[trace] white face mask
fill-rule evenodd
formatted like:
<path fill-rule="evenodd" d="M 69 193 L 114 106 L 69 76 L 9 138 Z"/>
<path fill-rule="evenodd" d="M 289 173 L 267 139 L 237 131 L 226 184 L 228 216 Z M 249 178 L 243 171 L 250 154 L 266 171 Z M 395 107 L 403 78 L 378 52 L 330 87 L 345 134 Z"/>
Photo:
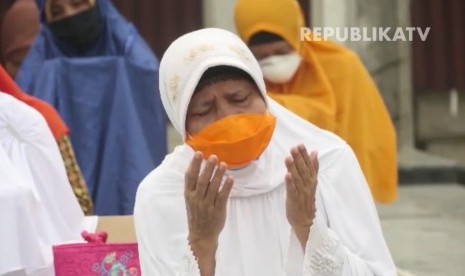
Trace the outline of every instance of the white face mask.
<path fill-rule="evenodd" d="M 260 60 L 259 62 L 264 78 L 269 81 L 273 83 L 279 83 L 279 84 L 288 82 L 295 74 L 300 65 L 302 58 L 298 53 L 294 52 L 293 53 L 284 55 L 276 55 L 265 58 Z"/>

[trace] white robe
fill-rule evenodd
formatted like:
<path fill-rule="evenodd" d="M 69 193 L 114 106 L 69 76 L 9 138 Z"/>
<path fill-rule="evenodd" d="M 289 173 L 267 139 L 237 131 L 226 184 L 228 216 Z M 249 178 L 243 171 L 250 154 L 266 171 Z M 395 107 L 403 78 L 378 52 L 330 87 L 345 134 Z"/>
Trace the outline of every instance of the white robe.
<path fill-rule="evenodd" d="M 268 109 L 277 119 L 276 127 L 269 145 L 259 159 L 242 169 L 226 172 L 235 179 L 227 206 L 226 224 L 219 237 L 219 244 L 216 254 L 216 276 L 256 276 L 359 275 L 396 275 L 395 267 L 382 233 L 376 209 L 368 186 L 353 152 L 347 144 L 337 136 L 318 128 L 295 115 L 267 97 L 265 83 L 258 63 L 246 45 L 236 35 L 224 30 L 211 28 L 197 31 L 184 35 L 172 43 L 165 53 L 160 65 L 160 93 L 164 107 L 173 125 L 185 139 L 185 124 L 188 105 L 200 78 L 207 69 L 216 66 L 231 66 L 242 70 L 250 75 L 264 99 Z M 143 275 L 154 276 L 184 275 L 189 276 L 199 275 L 198 265 L 188 244 L 188 228 L 184 192 L 184 175 L 194 154 L 193 150 L 185 144 L 178 147 L 166 157 L 162 164 L 148 175 L 140 185 L 137 193 L 134 214 L 135 224 Z M 318 151 L 320 163 L 316 199 L 317 211 L 304 253 L 287 220 L 285 207 L 286 193 L 284 178 L 287 170 L 284 161 L 291 148 L 303 143 L 309 151 Z"/>
<path fill-rule="evenodd" d="M 375 207 L 368 186 L 350 147 L 339 138 L 300 119 L 269 99 L 271 113 L 277 115 L 277 125 L 272 141 L 260 159 L 242 170 L 227 172 L 236 180 L 228 204 L 226 224 L 220 236 L 216 262 L 216 275 L 224 276 L 325 275 L 396 275 L 395 267 L 384 239 Z M 193 155 L 193 150 L 184 144 L 168 155 L 162 164 L 145 178 L 138 190 L 134 215 L 143 275 L 198 275 L 197 266 L 188 245 L 188 229 L 184 193 L 184 174 Z M 289 154 L 290 147 L 303 143 L 309 151 L 318 150 L 320 164 L 316 202 L 317 206 L 317 215 L 312 226 L 305 254 L 287 222 L 285 211 L 285 191 L 284 177 L 286 170 L 283 159 Z"/>
<path fill-rule="evenodd" d="M 0 208 L 0 217 L 10 217 L 9 221 L 0 228 L 0 235 L 8 238 L 9 242 L 1 243 L 1 247 L 11 253 L 8 260 L 2 259 L 1 263 L 11 269 L 24 270 L 27 275 L 49 275 L 54 272 L 39 274 L 38 269 L 53 270 L 53 263 L 52 246 L 70 242 L 83 242 L 80 234 L 86 227 L 83 213 L 69 183 L 66 173 L 64 164 L 56 142 L 45 120 L 39 112 L 9 95 L 0 92 L 0 146 L 2 158 L 0 175 L 2 204 L 6 204 L 10 207 Z"/>
<path fill-rule="evenodd" d="M 15 272 L 15 275 L 32 275 L 41 269 L 50 270 L 52 262 L 52 257 L 46 245 L 40 237 L 40 232 L 37 226 L 39 221 L 37 214 L 43 211 L 44 206 L 34 194 L 32 189 L 21 176 L 20 172 L 16 169 L 9 159 L 5 151 L 0 146 L 0 220 L 3 224 L 0 228 L 0 255 L 2 259 L 0 263 L 0 275 Z"/>

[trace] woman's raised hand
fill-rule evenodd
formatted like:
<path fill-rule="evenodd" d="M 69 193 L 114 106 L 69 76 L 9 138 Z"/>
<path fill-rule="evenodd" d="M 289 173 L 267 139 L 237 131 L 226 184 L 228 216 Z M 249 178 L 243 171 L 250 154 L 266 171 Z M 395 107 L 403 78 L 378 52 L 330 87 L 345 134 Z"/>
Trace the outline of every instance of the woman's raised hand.
<path fill-rule="evenodd" d="M 309 155 L 304 145 L 300 145 L 291 149 L 290 154 L 285 160 L 287 171 L 285 178 L 287 191 L 286 206 L 286 213 L 288 221 L 294 230 L 303 248 L 305 248 L 308 239 L 310 228 L 313 223 L 316 209 L 315 204 L 315 198 L 317 183 L 318 168 L 319 166 L 317 152 L 313 152 Z"/>
<path fill-rule="evenodd" d="M 200 171 L 203 158 L 202 153 L 196 152 L 185 175 L 185 198 L 187 213 L 189 232 L 188 239 L 192 250 L 198 261 L 201 275 L 214 275 L 215 261 L 215 255 L 218 244 L 218 238 L 220 233 L 224 227 L 226 219 L 227 203 L 234 181 L 231 177 L 227 177 L 222 188 L 221 185 L 226 169 L 226 164 L 222 162 L 218 165 L 218 158 L 212 154 L 208 159 L 201 173 Z"/>

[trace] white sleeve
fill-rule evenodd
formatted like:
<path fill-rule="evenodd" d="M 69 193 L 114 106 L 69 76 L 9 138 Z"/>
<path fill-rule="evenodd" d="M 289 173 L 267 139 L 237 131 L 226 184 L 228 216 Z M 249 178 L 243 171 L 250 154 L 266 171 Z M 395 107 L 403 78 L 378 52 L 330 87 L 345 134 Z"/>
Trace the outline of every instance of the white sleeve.
<path fill-rule="evenodd" d="M 355 156 L 350 148 L 346 146 L 336 157 L 334 161 L 321 174 L 319 178 L 319 194 L 317 198 L 317 206 L 322 206 L 322 210 L 318 210 L 311 228 L 303 260 L 303 275 L 358 275 L 396 275 L 396 269 L 382 233 L 381 227 L 375 206 L 368 186 L 359 166 Z M 318 203 L 320 199 L 322 204 Z"/>
<path fill-rule="evenodd" d="M 200 276 L 200 272 L 198 266 L 198 264 L 191 250 L 189 250 L 189 251 L 185 253 L 183 261 L 182 269 L 176 273 L 176 276 Z"/>
<path fill-rule="evenodd" d="M 152 275 L 156 276 L 160 275 L 185 276 L 201 276 L 198 264 L 191 250 L 187 250 L 179 251 L 179 256 L 182 256 L 182 260 L 175 265 L 169 265 L 164 259 L 160 257 L 145 246 L 140 246 L 143 239 L 139 243 L 139 257 L 141 269 L 141 275 Z"/>
<path fill-rule="evenodd" d="M 197 262 L 192 252 L 188 243 L 188 230 L 184 199 L 182 193 L 173 192 L 167 193 L 153 190 L 153 182 L 149 180 L 144 180 L 137 193 L 134 215 L 134 219 L 139 251 L 139 257 L 142 275 L 159 276 L 200 276 Z"/>
<path fill-rule="evenodd" d="M 328 228 L 322 220 L 319 213 L 317 214 L 314 220 L 306 246 L 303 265 L 303 275 L 342 275 L 342 270 L 344 262 L 344 257 L 343 246 L 335 234 Z"/>

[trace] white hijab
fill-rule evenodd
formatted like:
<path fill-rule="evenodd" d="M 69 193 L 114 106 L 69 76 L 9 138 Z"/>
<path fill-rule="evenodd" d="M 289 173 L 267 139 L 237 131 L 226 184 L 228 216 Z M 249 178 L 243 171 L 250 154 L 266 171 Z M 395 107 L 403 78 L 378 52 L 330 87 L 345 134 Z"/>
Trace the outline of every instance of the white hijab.
<path fill-rule="evenodd" d="M 234 34 L 220 29 L 211 28 L 194 32 L 180 37 L 167 50 L 164 55 L 160 65 L 160 80 L 159 85 L 162 102 L 167 113 L 173 125 L 185 140 L 186 134 L 185 129 L 186 115 L 189 103 L 195 88 L 202 75 L 207 69 L 217 66 L 230 66 L 238 68 L 249 74 L 253 79 L 257 85 L 262 95 L 266 99 L 266 89 L 260 67 L 253 55 L 248 49 L 246 45 Z M 215 40 L 213 44 L 211 40 L 213 36 Z"/>
<path fill-rule="evenodd" d="M 255 82 L 271 113 L 278 118 L 276 128 L 272 138 L 279 150 L 274 147 L 269 146 L 260 159 L 243 169 L 229 172 L 235 179 L 235 183 L 231 196 L 248 196 L 267 192 L 281 184 L 285 173 L 284 162 L 284 155 L 288 154 L 290 147 L 306 142 L 302 137 L 310 136 L 300 132 L 299 128 L 316 129 L 316 127 L 307 123 L 282 107 L 266 96 L 266 87 L 259 64 L 244 42 L 232 33 L 221 29 L 209 28 L 190 33 L 179 38 L 166 50 L 160 65 L 160 92 L 162 101 L 169 118 L 175 128 L 185 141 L 186 135 L 185 125 L 188 106 L 198 82 L 205 71 L 210 68 L 217 66 L 231 66 L 242 70 L 249 74 Z M 172 176 L 174 171 L 179 177 L 183 177 L 184 172 L 192 158 L 194 151 L 185 144 L 176 148 L 173 154 L 167 156 L 164 164 L 173 163 L 169 167 L 163 166 L 169 171 L 161 170 L 168 173 Z M 328 150 L 326 137 L 319 141 L 313 140 L 308 150 L 319 148 L 323 151 Z M 214 43 L 210 42 L 212 37 L 216 38 Z M 282 124 L 285 117 L 286 124 Z M 294 136 L 293 133 L 300 133 Z M 254 179 L 253 183 L 250 179 Z"/>
<path fill-rule="evenodd" d="M 217 275 L 283 275 L 285 269 L 288 275 L 320 275 L 313 272 L 302 274 L 302 264 L 301 248 L 290 235 L 291 231 L 285 215 L 285 196 L 284 179 L 286 172 L 284 160 L 293 146 L 304 144 L 308 151 L 318 151 L 320 161 L 316 205 L 321 223 L 315 222 L 309 238 L 313 246 L 307 246 L 306 256 L 321 255 L 316 245 L 327 239 L 334 241 L 336 255 L 329 257 L 334 261 L 333 270 L 342 275 L 370 275 L 367 270 L 379 275 L 393 275 L 393 264 L 383 237 L 372 197 L 354 154 L 343 140 L 329 132 L 322 130 L 293 114 L 266 96 L 266 90 L 259 64 L 239 37 L 225 30 L 210 28 L 189 33 L 175 40 L 165 53 L 160 66 L 160 91 L 164 107 L 173 125 L 185 139 L 186 134 L 185 127 L 187 108 L 197 83 L 206 70 L 215 66 L 232 66 L 247 72 L 254 80 L 265 99 L 269 112 L 277 118 L 275 131 L 269 145 L 260 158 L 244 168 L 226 172 L 235 179 L 229 202 L 226 225 L 221 234 L 217 256 Z M 175 148 L 156 169 L 149 174 L 139 186 L 134 214 L 142 267 L 145 274 L 158 275 L 194 275 L 181 273 L 182 267 L 193 263 L 187 241 L 188 228 L 184 197 L 184 175 L 195 152 L 187 145 L 183 144 Z M 306 262 L 317 262 L 316 267 L 326 265 L 317 259 L 309 257 Z M 314 272 L 313 264 L 304 265 Z M 328 248 L 326 241 L 323 247 Z"/>

